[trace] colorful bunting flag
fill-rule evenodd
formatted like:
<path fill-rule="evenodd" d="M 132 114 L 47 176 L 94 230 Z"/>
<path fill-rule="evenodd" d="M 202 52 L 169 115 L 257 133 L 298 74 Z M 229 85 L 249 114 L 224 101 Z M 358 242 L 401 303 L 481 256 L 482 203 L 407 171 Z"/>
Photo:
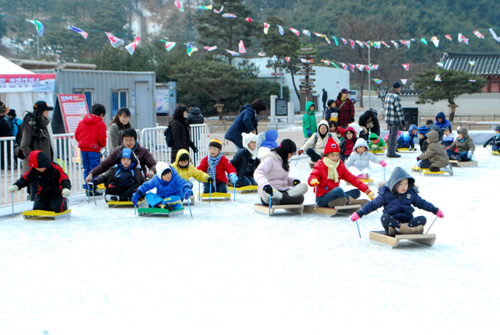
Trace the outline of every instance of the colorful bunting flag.
<path fill-rule="evenodd" d="M 234 57 L 239 56 L 239 53 L 234 51 L 229 50 L 225 49 L 227 50 L 224 50 L 230 54 Z"/>
<path fill-rule="evenodd" d="M 368 48 L 370 48 L 370 45 L 366 42 L 361 42 Z"/>
<path fill-rule="evenodd" d="M 223 14 L 222 17 L 225 18 L 236 18 L 238 17 L 234 14 L 230 13 L 225 13 L 227 14 Z"/>
<path fill-rule="evenodd" d="M 358 40 L 354 41 L 362 48 L 364 48 L 364 46 L 362 42 Z"/>
<path fill-rule="evenodd" d="M 175 4 L 177 8 L 180 12 L 184 12 L 184 10 L 183 3 L 180 1 L 176 1 Z"/>
<path fill-rule="evenodd" d="M 331 43 L 331 42 L 325 34 L 324 37 L 328 45 L 332 44 Z"/>
<path fill-rule="evenodd" d="M 216 45 L 214 46 L 204 46 L 204 50 L 208 51 L 212 51 L 217 50 L 218 47 Z"/>
<path fill-rule="evenodd" d="M 279 61 L 278 60 L 278 57 L 275 55 L 274 55 L 268 60 L 275 62 Z"/>
<path fill-rule="evenodd" d="M 198 9 L 201 10 L 212 10 L 212 5 L 208 5 L 210 6 L 198 6 Z"/>
<path fill-rule="evenodd" d="M 258 56 L 262 57 L 266 56 L 266 53 L 264 52 L 260 52 L 259 51 Z"/>
<path fill-rule="evenodd" d="M 334 36 L 331 37 L 334 39 L 336 46 L 340 45 L 339 44 L 338 39 Z"/>
<path fill-rule="evenodd" d="M 340 63 L 343 68 L 343 69 L 347 70 L 348 68 L 347 64 L 340 62 L 342 63 Z"/>
<path fill-rule="evenodd" d="M 124 45 L 124 40 L 122 40 L 116 37 L 112 34 L 108 32 L 105 32 L 112 46 L 112 47 L 116 48 L 122 45 Z"/>
<path fill-rule="evenodd" d="M 477 30 L 472 32 L 479 38 L 482 39 L 484 39 L 484 35 L 482 34 Z"/>
<path fill-rule="evenodd" d="M 491 27 L 489 30 L 495 40 L 500 43 L 500 39 Z"/>
<path fill-rule="evenodd" d="M 469 82 L 475 83 L 477 81 L 475 80 L 469 80 Z"/>
<path fill-rule="evenodd" d="M 311 37 L 310 31 L 308 30 L 302 30 L 302 33 L 310 37 Z"/>
<path fill-rule="evenodd" d="M 292 32 L 293 33 L 297 36 L 301 35 L 300 34 L 300 32 L 296 29 L 291 27 L 289 28 Z"/>
<path fill-rule="evenodd" d="M 435 80 L 437 82 L 441 82 L 442 81 L 440 75 L 438 75 L 440 74 L 436 75 Z"/>
<path fill-rule="evenodd" d="M 373 79 L 376 84 L 380 85 L 382 82 L 382 80 L 374 78 L 375 79 Z"/>
<path fill-rule="evenodd" d="M 268 23 L 264 22 L 264 34 L 268 34 L 268 32 L 270 25 Z"/>
<path fill-rule="evenodd" d="M 405 85 L 407 84 L 407 80 L 409 79 L 400 79 L 402 84 Z"/>
<path fill-rule="evenodd" d="M 407 63 L 401 65 L 406 69 L 404 70 L 407 70 L 408 72 L 409 68 L 409 64 Z"/>
<path fill-rule="evenodd" d="M 452 38 L 450 34 L 446 34 L 445 37 L 450 41 L 452 41 Z"/>
<path fill-rule="evenodd" d="M 287 62 L 288 64 L 290 62 L 291 58 L 289 57 L 285 57 L 285 59 Z"/>
<path fill-rule="evenodd" d="M 410 49 L 411 41 L 412 40 L 400 40 L 400 42 L 404 45 L 408 47 L 408 49 Z"/>
<path fill-rule="evenodd" d="M 165 43 L 165 47 L 166 51 L 170 52 L 176 45 L 176 42 L 172 42 L 161 40 L 162 41 Z"/>
<path fill-rule="evenodd" d="M 224 10 L 224 5 L 223 7 L 222 5 L 220 10 L 216 10 L 214 7 L 213 11 L 214 13 L 219 14 Z"/>
<path fill-rule="evenodd" d="M 88 35 L 89 34 L 84 31 L 76 27 L 72 26 L 68 27 L 75 32 L 79 34 L 85 39 L 87 39 Z"/>
<path fill-rule="evenodd" d="M 135 37 L 135 40 L 126 46 L 125 45 L 126 50 L 131 54 L 129 55 L 133 55 L 134 51 L 135 51 L 138 44 L 140 40 L 140 37 Z"/>
<path fill-rule="evenodd" d="M 342 37 L 341 38 L 343 42 L 345 46 L 346 44 L 347 46 L 348 41 Z"/>
<path fill-rule="evenodd" d="M 39 36 L 42 37 L 44 32 L 44 27 L 42 23 L 36 20 L 25 20 L 29 22 L 30 22 L 35 25 L 36 30 Z"/>
<path fill-rule="evenodd" d="M 331 63 L 331 61 L 327 60 L 322 60 L 320 61 L 327 65 L 330 65 Z"/>
<path fill-rule="evenodd" d="M 355 65 L 351 64 L 349 64 L 351 71 L 354 72 Z"/>
<path fill-rule="evenodd" d="M 439 42 L 440 42 L 437 36 L 433 36 L 431 39 L 431 40 L 434 44 L 436 48 L 439 46 Z"/>
<path fill-rule="evenodd" d="M 355 41 L 351 40 L 350 39 L 351 47 L 352 48 L 354 49 L 355 45 Z"/>
<path fill-rule="evenodd" d="M 245 20 L 250 23 L 254 22 L 252 21 L 254 20 L 248 17 L 245 19 Z"/>
<path fill-rule="evenodd" d="M 246 52 L 247 54 L 246 49 L 244 45 L 243 40 L 240 40 L 239 45 L 239 53 L 242 54 L 246 54 Z"/>
<path fill-rule="evenodd" d="M 423 44 L 428 45 L 428 43 L 426 39 L 425 38 L 421 38 L 421 40 L 420 40 Z"/>
<path fill-rule="evenodd" d="M 445 64 L 441 62 L 437 62 L 439 63 L 436 63 L 438 67 L 443 67 L 444 65 Z"/>
<path fill-rule="evenodd" d="M 397 50 L 399 48 L 399 44 L 393 40 L 391 40 L 391 42 L 395 47 Z"/>
<path fill-rule="evenodd" d="M 389 46 L 386 42 L 382 41 L 380 43 L 388 48 L 390 48 L 390 44 Z"/>
<path fill-rule="evenodd" d="M 379 64 L 372 64 L 370 67 L 371 70 L 378 70 L 379 66 Z"/>
<path fill-rule="evenodd" d="M 356 67 L 362 72 L 365 67 L 364 65 L 360 64 L 356 64 Z"/>
<path fill-rule="evenodd" d="M 277 26 L 279 30 L 280 35 L 284 35 L 284 30 L 282 26 L 281 25 L 277 25 Z"/>
<path fill-rule="evenodd" d="M 187 50 L 186 51 L 188 56 L 191 57 L 194 52 L 198 51 L 198 49 L 189 43 L 187 43 L 183 44 L 187 46 Z"/>

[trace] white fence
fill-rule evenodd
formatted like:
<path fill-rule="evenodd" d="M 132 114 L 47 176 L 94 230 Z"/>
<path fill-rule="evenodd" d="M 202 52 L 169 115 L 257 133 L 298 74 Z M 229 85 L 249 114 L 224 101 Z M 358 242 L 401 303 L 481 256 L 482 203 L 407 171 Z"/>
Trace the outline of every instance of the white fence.
<path fill-rule="evenodd" d="M 56 146 L 55 150 L 59 165 L 61 165 L 71 181 L 72 185 L 72 192 L 83 192 L 83 167 L 79 159 L 80 155 L 77 142 L 74 138 L 74 134 L 58 134 L 54 136 L 56 142 Z M 11 196 L 8 192 L 8 188 L 18 179 L 21 177 L 21 167 L 22 161 L 13 157 L 15 137 L 2 137 L 0 140 L 0 162 L 3 163 L 0 172 L 0 206 L 4 206 L 11 203 Z M 157 161 L 162 161 L 170 163 L 171 148 L 167 147 L 164 136 L 165 127 L 157 127 L 155 128 L 144 128 L 138 135 L 138 140 L 141 145 L 149 150 Z M 208 155 L 209 133 L 209 127 L 205 124 L 199 125 L 191 125 L 191 137 L 199 151 L 196 155 L 191 149 L 190 151 L 194 165 L 198 165 L 202 158 Z M 27 195 L 26 188 L 16 194 L 14 200 L 16 202 L 25 201 Z"/>

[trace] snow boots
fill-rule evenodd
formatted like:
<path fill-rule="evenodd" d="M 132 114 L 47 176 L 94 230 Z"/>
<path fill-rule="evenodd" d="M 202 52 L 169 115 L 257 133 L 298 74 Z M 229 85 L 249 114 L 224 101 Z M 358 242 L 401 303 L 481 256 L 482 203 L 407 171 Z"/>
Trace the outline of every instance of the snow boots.
<path fill-rule="evenodd" d="M 344 206 L 345 206 L 348 200 L 344 197 L 340 197 L 328 202 L 328 207 L 333 208 Z"/>
<path fill-rule="evenodd" d="M 364 199 L 354 199 L 354 198 L 349 196 L 349 198 L 346 204 L 347 205 L 355 205 L 359 204 L 359 205 L 363 206 L 369 202 L 368 200 Z"/>

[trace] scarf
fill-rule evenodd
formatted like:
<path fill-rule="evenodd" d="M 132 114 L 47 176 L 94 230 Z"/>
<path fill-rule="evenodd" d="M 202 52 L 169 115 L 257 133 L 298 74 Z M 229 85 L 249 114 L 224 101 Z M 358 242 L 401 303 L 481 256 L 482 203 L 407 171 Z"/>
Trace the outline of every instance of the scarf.
<path fill-rule="evenodd" d="M 217 192 L 216 181 L 216 168 L 220 161 L 222 156 L 221 152 L 219 155 L 215 157 L 215 158 L 209 155 L 208 158 L 208 167 L 207 172 L 212 179 L 214 180 L 213 184 L 215 191 L 216 192 Z"/>
<path fill-rule="evenodd" d="M 336 162 L 332 161 L 330 158 L 326 157 L 324 157 L 323 160 L 323 162 L 328 169 L 328 179 L 330 179 L 334 180 L 335 184 L 339 182 L 339 176 L 337 170 L 338 167 L 340 163 L 340 159 Z"/>

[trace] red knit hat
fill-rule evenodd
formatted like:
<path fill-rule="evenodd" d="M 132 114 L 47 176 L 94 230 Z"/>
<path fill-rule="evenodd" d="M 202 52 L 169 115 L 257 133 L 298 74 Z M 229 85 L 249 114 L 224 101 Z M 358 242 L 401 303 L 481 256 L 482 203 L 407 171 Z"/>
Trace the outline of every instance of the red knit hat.
<path fill-rule="evenodd" d="M 340 149 L 338 144 L 334 141 L 332 137 L 329 137 L 327 143 L 325 147 L 324 154 L 325 155 L 326 155 L 332 152 L 336 152 L 340 153 Z"/>

